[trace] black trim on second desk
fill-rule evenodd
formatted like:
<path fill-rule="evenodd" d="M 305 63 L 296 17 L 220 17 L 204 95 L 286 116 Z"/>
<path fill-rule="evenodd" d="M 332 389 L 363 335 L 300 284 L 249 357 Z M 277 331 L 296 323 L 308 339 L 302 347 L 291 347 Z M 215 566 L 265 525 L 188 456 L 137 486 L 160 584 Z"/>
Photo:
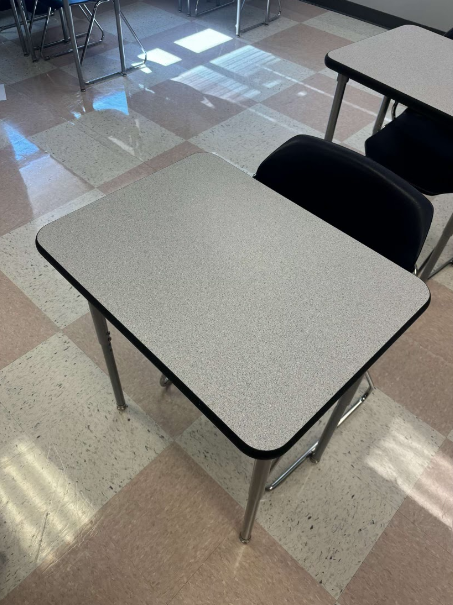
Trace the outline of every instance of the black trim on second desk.
<path fill-rule="evenodd" d="M 387 29 L 393 29 L 405 25 L 416 25 L 440 34 L 444 34 L 446 32 L 410 20 L 387 13 L 346 0 L 318 0 L 314 1 L 304 0 L 299 0 L 310 4 L 352 17 Z M 451 26 L 450 24 L 447 29 Z"/>

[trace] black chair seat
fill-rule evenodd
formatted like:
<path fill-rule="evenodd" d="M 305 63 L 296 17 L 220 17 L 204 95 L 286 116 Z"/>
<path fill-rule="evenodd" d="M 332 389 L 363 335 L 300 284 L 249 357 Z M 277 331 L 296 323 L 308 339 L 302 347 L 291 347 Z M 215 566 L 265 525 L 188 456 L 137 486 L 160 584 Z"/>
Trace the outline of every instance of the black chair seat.
<path fill-rule="evenodd" d="M 436 195 L 453 192 L 453 129 L 447 121 L 430 119 L 412 110 L 408 109 L 377 133 L 369 138 L 365 144 L 366 156 L 386 167 L 405 179 L 420 191 L 428 195 Z"/>
<path fill-rule="evenodd" d="M 286 142 L 261 163 L 255 176 L 257 180 L 407 270 L 413 271 L 433 218 L 433 208 L 429 200 L 403 179 L 374 161 L 344 147 L 314 137 L 299 135 Z"/>

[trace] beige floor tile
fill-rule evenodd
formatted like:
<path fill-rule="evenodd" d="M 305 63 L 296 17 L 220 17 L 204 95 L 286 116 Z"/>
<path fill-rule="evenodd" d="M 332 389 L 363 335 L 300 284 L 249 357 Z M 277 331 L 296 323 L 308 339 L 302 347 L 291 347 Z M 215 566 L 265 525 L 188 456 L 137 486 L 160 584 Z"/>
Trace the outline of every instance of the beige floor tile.
<path fill-rule="evenodd" d="M 326 53 L 333 50 L 350 44 L 350 41 L 345 38 L 321 31 L 303 24 L 299 24 L 286 30 L 264 39 L 257 43 L 258 47 L 283 58 L 303 65 L 316 71 L 322 70 L 325 67 L 324 60 Z"/>
<path fill-rule="evenodd" d="M 94 189 L 62 206 L 56 210 L 46 214 L 0 238 L 0 269 L 59 327 L 64 327 L 87 312 L 87 302 L 38 252 L 35 245 L 35 239 L 38 232 L 41 227 L 51 221 L 96 200 L 104 195 L 99 190 Z"/>
<path fill-rule="evenodd" d="M 262 104 L 258 104 L 253 107 L 192 138 L 191 142 L 211 153 L 215 153 L 241 169 L 253 175 L 262 161 L 280 145 L 297 134 L 307 134 L 313 136 L 323 136 L 320 132 L 286 116 Z"/>
<path fill-rule="evenodd" d="M 325 76 L 317 74 L 303 82 L 271 97 L 264 104 L 294 119 L 322 132 L 325 130 L 331 109 L 335 86 L 335 82 Z M 379 99 L 364 92 L 352 88 L 349 92 L 349 98 L 344 99 L 335 133 L 335 138 L 342 142 L 367 125 L 374 122 L 379 108 Z"/>
<path fill-rule="evenodd" d="M 453 476 L 453 443 L 447 439 L 432 460 L 398 511 L 410 520 L 417 528 L 425 533 L 429 540 L 433 540 L 452 555 L 453 553 L 453 484 L 451 480 Z"/>
<path fill-rule="evenodd" d="M 228 495 L 176 446 L 171 446 L 142 471 L 90 521 L 73 545 L 59 551 L 32 574 L 5 601 L 5 605 L 20 603 L 24 605 L 77 605 L 84 603 L 95 605 L 138 603 L 157 605 L 169 602 L 200 567 L 207 558 L 238 526 L 242 511 Z"/>
<path fill-rule="evenodd" d="M 452 291 L 435 281 L 431 279 L 429 286 L 431 293 L 431 303 L 427 310 L 411 327 L 407 332 L 407 336 L 435 355 L 440 357 L 453 366 L 453 348 L 451 344 L 453 341 L 453 296 Z"/>
<path fill-rule="evenodd" d="M 399 605 L 448 605 L 453 600 L 453 557 L 437 544 L 431 537 L 424 533 L 398 511 L 395 516 L 345 591 L 340 598 L 341 605 L 375 605 L 395 603 Z"/>
<path fill-rule="evenodd" d="M 133 95 L 130 101 L 130 107 L 134 110 L 179 136 L 188 139 L 244 110 L 245 106 L 222 98 L 218 96 L 216 86 L 212 86 L 210 91 L 206 90 L 201 92 L 192 86 L 193 83 L 189 76 L 185 76 L 184 82 L 172 81 L 162 82 L 151 89 L 147 89 Z M 200 86 L 209 85 L 205 75 L 201 74 L 199 81 Z M 196 74 L 192 75 L 196 79 Z M 252 104 L 252 100 L 247 103 Z"/>
<path fill-rule="evenodd" d="M 371 370 L 376 386 L 395 401 L 403 405 L 415 415 L 444 435 L 448 434 L 453 428 L 453 408 L 452 403 L 453 381 L 453 366 L 404 335 L 375 363 Z"/>
<path fill-rule="evenodd" d="M 16 285 L 0 272 L 0 339 L 1 343 L 0 354 L 0 369 L 4 367 L 48 338 L 56 332 L 56 327 L 20 290 Z"/>
<path fill-rule="evenodd" d="M 453 267 L 447 267 L 434 277 L 434 280 L 439 283 L 453 291 Z"/>
<path fill-rule="evenodd" d="M 323 8 L 298 0 L 282 0 L 282 14 L 287 18 L 299 22 L 304 22 L 320 15 L 326 12 Z M 263 4 L 260 0 L 252 0 L 250 3 L 258 8 L 262 8 Z"/>
<path fill-rule="evenodd" d="M 265 603 L 284 603 L 288 605 L 332 605 L 334 600 L 271 536 L 257 525 L 252 540 L 248 545 L 241 544 L 238 539 L 237 531 L 233 531 L 205 562 L 170 603 L 174 605 L 239 605 L 246 603 L 250 605 L 261 605 Z"/>
<path fill-rule="evenodd" d="M 173 385 L 164 390 L 159 384 L 160 373 L 127 339 L 111 326 L 112 341 L 122 383 L 125 392 L 143 409 L 171 436 L 179 435 L 199 417 L 200 413 L 197 408 L 184 397 Z M 101 349 L 97 340 L 90 315 L 86 314 L 65 329 L 65 334 L 97 364 L 106 372 L 106 368 Z"/>

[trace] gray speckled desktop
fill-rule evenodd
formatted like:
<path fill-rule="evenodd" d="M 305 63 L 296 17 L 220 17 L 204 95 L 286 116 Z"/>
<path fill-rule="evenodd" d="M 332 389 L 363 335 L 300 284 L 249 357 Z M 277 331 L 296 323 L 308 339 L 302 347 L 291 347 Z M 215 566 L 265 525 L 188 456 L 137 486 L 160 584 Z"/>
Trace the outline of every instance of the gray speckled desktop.
<path fill-rule="evenodd" d="M 406 25 L 330 52 L 326 58 L 326 66 L 389 97 L 432 115 L 453 118 L 453 79 L 452 75 L 453 55 L 453 41 L 442 36 L 417 26 Z"/>
<path fill-rule="evenodd" d="M 266 458 L 272 451 L 289 449 L 290 442 L 303 433 L 353 377 L 357 377 L 400 331 L 405 328 L 429 301 L 429 291 L 419 279 L 267 188 L 219 158 L 206 154 L 198 154 L 122 189 L 43 228 L 36 239 L 45 256 L 96 305 L 147 354 L 170 372 L 176 383 L 222 429 L 231 431 L 237 446 L 250 455 Z"/>

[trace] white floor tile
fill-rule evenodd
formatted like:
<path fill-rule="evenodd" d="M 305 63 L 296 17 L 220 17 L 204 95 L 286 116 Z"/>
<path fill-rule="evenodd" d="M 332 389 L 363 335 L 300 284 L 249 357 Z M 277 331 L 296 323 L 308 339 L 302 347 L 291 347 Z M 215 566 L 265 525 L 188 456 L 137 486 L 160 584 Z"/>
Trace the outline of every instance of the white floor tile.
<path fill-rule="evenodd" d="M 125 151 L 140 160 L 146 161 L 176 146 L 185 140 L 141 115 L 129 109 L 125 112 L 121 109 L 109 108 L 86 113 L 76 122 L 76 127 L 97 140 L 102 144 L 114 150 Z"/>
<path fill-rule="evenodd" d="M 367 401 L 335 434 L 320 464 L 314 467 L 308 460 L 279 489 L 264 496 L 259 514 L 259 521 L 300 564 L 334 596 L 338 597 L 367 555 L 396 511 L 427 465 L 443 440 L 442 436 L 377 390 Z M 202 416 L 177 441 L 207 472 L 241 504 L 245 506 L 253 462 L 243 455 L 216 429 Z M 311 445 L 322 432 L 322 422 L 316 426 L 281 460 L 272 474 L 274 478 Z"/>
<path fill-rule="evenodd" d="M 6 42 L 1 45 L 0 60 L 0 80 L 2 83 L 9 84 L 15 83 L 25 79 L 45 73 L 46 73 L 56 68 L 47 61 L 42 61 L 32 62 L 31 58 L 24 56 L 20 46 L 13 42 Z"/>
<path fill-rule="evenodd" d="M 306 134 L 322 137 L 322 133 L 315 130 L 262 105 L 257 105 L 192 138 L 191 142 L 206 150 L 217 154 L 250 174 L 254 174 L 260 163 L 274 150 L 289 139 L 298 134 Z"/>
<path fill-rule="evenodd" d="M 0 399 L 5 402 L 5 407 L 17 420 L 22 428 L 35 442 L 48 458 L 71 482 L 76 484 L 84 499 L 97 508 L 103 505 L 169 444 L 169 439 L 147 414 L 127 397 L 128 409 L 121 414 L 117 409 L 109 380 L 105 373 L 67 338 L 61 334 L 56 334 L 0 372 Z"/>
<path fill-rule="evenodd" d="M 40 133 L 29 138 L 39 147 L 49 153 L 68 168 L 91 184 L 96 187 L 120 175 L 141 163 L 141 161 L 119 147 L 115 150 L 108 148 L 80 130 L 74 124 L 67 122 Z"/>
<path fill-rule="evenodd" d="M 321 30 L 337 36 L 345 38 L 353 42 L 357 42 L 363 39 L 382 33 L 386 30 L 377 26 L 373 25 L 367 23 L 347 16 L 332 12 L 326 12 L 318 16 L 304 22 L 304 24 Z"/>
<path fill-rule="evenodd" d="M 61 328 L 65 327 L 87 312 L 88 308 L 86 301 L 38 252 L 35 245 L 35 238 L 40 228 L 46 224 L 103 196 L 101 192 L 95 189 L 58 209 L 38 218 L 31 222 L 0 238 L 0 269 L 46 314 Z"/>

